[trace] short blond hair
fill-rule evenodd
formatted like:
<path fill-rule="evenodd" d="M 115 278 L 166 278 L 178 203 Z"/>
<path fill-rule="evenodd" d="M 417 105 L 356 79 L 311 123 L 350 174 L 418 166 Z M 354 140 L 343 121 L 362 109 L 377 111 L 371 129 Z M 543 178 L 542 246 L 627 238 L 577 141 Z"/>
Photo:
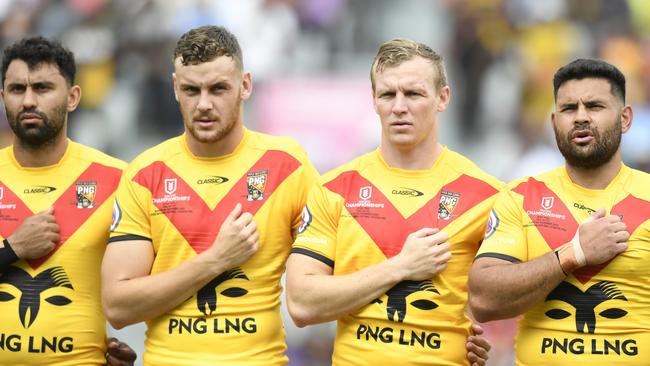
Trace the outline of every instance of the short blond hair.
<path fill-rule="evenodd" d="M 396 38 L 381 44 L 373 61 L 370 74 L 373 93 L 375 90 L 375 73 L 383 71 L 387 67 L 395 67 L 418 56 L 430 61 L 436 70 L 435 85 L 438 90 L 447 85 L 447 76 L 442 56 L 441 56 L 425 44 L 414 41 L 408 39 Z"/>

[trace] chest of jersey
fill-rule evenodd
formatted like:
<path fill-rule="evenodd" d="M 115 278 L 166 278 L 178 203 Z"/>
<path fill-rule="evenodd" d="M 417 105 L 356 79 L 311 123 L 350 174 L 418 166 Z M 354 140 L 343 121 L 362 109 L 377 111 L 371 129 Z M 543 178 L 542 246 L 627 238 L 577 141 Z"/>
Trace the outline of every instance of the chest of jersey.
<path fill-rule="evenodd" d="M 522 185 L 514 190 L 523 196 L 522 224 L 527 245 L 529 260 L 548 252 L 571 240 L 580 224 L 596 210 L 602 207 L 610 214 L 619 216 L 631 234 L 626 251 L 603 264 L 584 267 L 571 274 L 540 303 L 528 312 L 521 324 L 521 331 L 528 335 L 517 339 L 517 350 L 522 365 L 548 361 L 550 357 L 558 358 L 558 364 L 568 365 L 577 360 L 597 360 L 609 364 L 643 364 L 639 361 L 647 358 L 650 347 L 650 313 L 648 309 L 650 305 L 650 269 L 645 265 L 650 259 L 650 203 L 624 190 L 598 194 L 582 194 L 558 188 L 552 189 L 540 182 L 529 180 L 528 187 Z"/>

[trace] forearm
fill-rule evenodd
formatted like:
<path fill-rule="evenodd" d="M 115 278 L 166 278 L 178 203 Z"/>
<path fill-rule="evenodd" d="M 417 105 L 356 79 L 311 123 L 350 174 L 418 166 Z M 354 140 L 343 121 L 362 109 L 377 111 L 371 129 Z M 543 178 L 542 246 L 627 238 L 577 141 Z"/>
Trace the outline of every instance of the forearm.
<path fill-rule="evenodd" d="M 402 280 L 404 276 L 392 260 L 388 260 L 353 273 L 344 275 L 318 274 L 289 274 L 287 278 L 288 284 L 287 294 L 290 312 L 295 323 L 300 327 L 334 320 L 351 313 L 368 304 L 385 293 L 392 287 Z M 290 262 L 295 259 L 293 254 Z"/>
<path fill-rule="evenodd" d="M 128 325 L 154 318 L 175 308 L 192 296 L 207 283 L 226 269 L 220 269 L 216 266 L 210 264 L 199 255 L 185 262 L 174 268 L 164 272 L 136 277 L 123 279 L 104 285 L 103 292 L 104 311 L 111 324 L 118 329 Z"/>
<path fill-rule="evenodd" d="M 500 319 L 511 318 L 521 314 L 535 304 L 543 301 L 548 294 L 566 277 L 561 268 L 554 251 L 533 260 L 526 262 L 514 264 L 495 258 L 479 258 L 474 264 L 470 273 L 469 282 L 470 296 L 469 300 L 471 311 L 478 321 L 482 322 Z"/>

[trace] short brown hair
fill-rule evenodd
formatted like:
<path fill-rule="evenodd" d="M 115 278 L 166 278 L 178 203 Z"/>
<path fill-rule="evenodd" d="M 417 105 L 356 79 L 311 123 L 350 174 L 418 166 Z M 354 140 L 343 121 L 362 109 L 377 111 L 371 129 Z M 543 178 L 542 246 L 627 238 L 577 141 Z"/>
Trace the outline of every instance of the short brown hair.
<path fill-rule="evenodd" d="M 406 39 L 396 38 L 382 44 L 378 50 L 372 65 L 370 74 L 373 92 L 375 89 L 375 83 L 374 76 L 375 72 L 381 72 L 387 67 L 392 67 L 397 66 L 418 56 L 429 60 L 433 65 L 437 72 L 437 79 L 435 83 L 436 88 L 439 89 L 447 85 L 447 79 L 446 72 L 442 56 L 441 56 L 425 44 Z"/>
<path fill-rule="evenodd" d="M 230 56 L 235 62 L 240 71 L 243 70 L 243 58 L 240 46 L 235 36 L 223 27 L 217 26 L 202 26 L 190 30 L 182 35 L 178 41 L 174 50 L 174 61 L 179 57 L 182 64 L 185 65 L 191 64 L 192 65 L 211 61 L 221 56 Z"/>

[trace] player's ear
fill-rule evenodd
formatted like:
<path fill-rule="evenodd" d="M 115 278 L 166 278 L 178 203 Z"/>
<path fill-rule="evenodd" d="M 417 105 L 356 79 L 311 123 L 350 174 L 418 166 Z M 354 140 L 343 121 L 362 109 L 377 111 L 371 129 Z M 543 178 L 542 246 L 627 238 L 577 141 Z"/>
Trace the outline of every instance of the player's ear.
<path fill-rule="evenodd" d="M 172 73 L 173 87 L 175 99 L 178 103 L 179 98 L 178 97 L 178 89 L 177 78 L 176 73 Z"/>
<path fill-rule="evenodd" d="M 71 86 L 68 92 L 67 109 L 68 113 L 74 111 L 77 107 L 81 99 L 81 89 L 79 85 L 74 85 L 72 86 Z"/>
<path fill-rule="evenodd" d="M 242 85 L 240 94 L 240 98 L 243 100 L 247 100 L 250 96 L 252 92 L 253 88 L 253 85 L 252 76 L 250 72 L 244 72 L 242 76 Z"/>
<path fill-rule="evenodd" d="M 555 130 L 555 112 L 551 112 L 550 120 L 550 124 L 552 129 Z"/>
<path fill-rule="evenodd" d="M 450 87 L 447 85 L 439 89 L 436 107 L 437 112 L 441 112 L 445 110 L 449 104 L 451 96 L 451 92 Z"/>
<path fill-rule="evenodd" d="M 622 133 L 626 133 L 631 127 L 632 125 L 633 115 L 633 111 L 631 106 L 630 105 L 626 105 L 621 112 L 621 127 Z"/>

